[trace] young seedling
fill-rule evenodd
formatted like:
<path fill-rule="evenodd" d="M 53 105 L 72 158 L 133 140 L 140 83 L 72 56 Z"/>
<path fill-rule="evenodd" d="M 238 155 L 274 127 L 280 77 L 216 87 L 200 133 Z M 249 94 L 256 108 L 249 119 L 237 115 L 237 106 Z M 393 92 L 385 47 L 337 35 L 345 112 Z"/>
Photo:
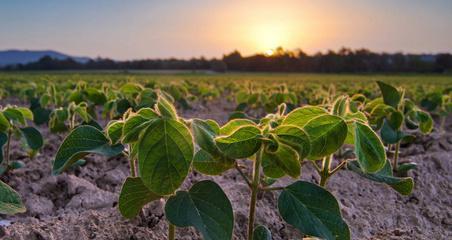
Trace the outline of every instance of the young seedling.
<path fill-rule="evenodd" d="M 204 239 L 231 239 L 233 228 L 233 214 L 231 204 L 221 188 L 215 183 L 211 181 L 202 181 L 195 184 L 188 190 L 179 189 L 189 173 L 193 161 L 194 151 L 193 137 L 185 120 L 179 117 L 172 104 L 161 94 L 154 108 L 143 108 L 136 112 L 126 112 L 122 120 L 114 120 L 107 127 L 104 133 L 91 126 L 81 126 L 72 131 L 63 142 L 59 149 L 55 159 L 53 168 L 55 173 L 60 173 L 89 153 L 96 153 L 111 156 L 117 155 L 122 152 L 129 158 L 131 175 L 125 181 L 119 197 L 119 210 L 124 217 L 133 218 L 139 214 L 145 204 L 162 199 L 166 199 L 165 214 L 168 222 L 168 239 L 175 239 L 176 227 L 184 227 L 193 226 L 203 235 Z"/>
<path fill-rule="evenodd" d="M 444 134 L 445 132 L 445 125 L 447 118 L 452 112 L 452 93 L 444 94 L 440 92 L 433 92 L 431 93 L 426 95 L 421 101 L 420 105 L 426 110 L 432 114 L 434 114 L 440 118 L 440 125 L 439 130 L 440 134 Z"/>
<path fill-rule="evenodd" d="M 377 82 L 380 88 L 383 98 L 378 98 L 368 103 L 365 108 L 369 115 L 370 121 L 374 129 L 379 130 L 382 139 L 388 146 L 389 150 L 393 145 L 395 149 L 393 157 L 392 167 L 395 172 L 402 176 L 406 175 L 407 171 L 416 167 L 416 165 L 411 163 L 399 164 L 398 160 L 399 158 L 400 145 L 403 140 L 408 141 L 414 137 L 406 130 L 410 130 L 412 131 L 418 129 L 421 133 L 426 134 L 430 133 L 433 128 L 433 121 L 430 115 L 415 105 L 412 101 L 405 97 L 405 92 L 403 89 L 399 90 L 388 84 L 381 82 Z"/>
<path fill-rule="evenodd" d="M 31 159 L 43 145 L 43 139 L 39 131 L 33 127 L 27 125 L 27 120 L 33 121 L 33 113 L 27 108 L 11 106 L 8 106 L 3 109 L 0 109 L 0 176 L 7 173 L 12 170 L 23 167 L 24 163 L 20 161 L 11 161 L 11 143 L 14 137 L 17 136 L 23 141 L 23 145 L 27 150 Z M 19 194 L 6 184 L 0 180 L 0 214 L 5 214 L 12 215 L 18 213 L 22 213 L 26 211 Z"/>
<path fill-rule="evenodd" d="M 11 143 L 14 137 L 18 137 L 22 142 L 24 147 L 27 151 L 29 157 L 32 158 L 36 155 L 39 150 L 43 145 L 43 138 L 39 131 L 35 128 L 27 125 L 27 120 L 33 121 L 33 113 L 28 108 L 12 106 L 8 106 L 3 109 L 0 109 L 0 176 L 11 170 L 23 167 L 24 163 L 20 161 L 11 161 Z"/>

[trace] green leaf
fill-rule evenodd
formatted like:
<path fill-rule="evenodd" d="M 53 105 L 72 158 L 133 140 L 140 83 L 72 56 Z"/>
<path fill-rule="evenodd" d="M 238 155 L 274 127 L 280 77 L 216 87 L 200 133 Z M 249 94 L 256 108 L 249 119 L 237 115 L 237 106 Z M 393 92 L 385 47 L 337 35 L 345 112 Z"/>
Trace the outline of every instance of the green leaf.
<path fill-rule="evenodd" d="M 168 199 L 165 208 L 165 215 L 172 224 L 178 227 L 186 227 L 193 226 L 200 232 L 205 240 L 229 240 L 232 238 L 234 219 L 231 203 L 221 188 L 214 182 L 207 180 L 195 183 L 189 191 L 179 191 L 173 196 Z"/>
<path fill-rule="evenodd" d="M 431 132 L 433 128 L 433 120 L 431 116 L 427 112 L 421 111 L 417 111 L 416 113 L 417 119 L 419 122 L 419 129 L 420 129 L 422 133 L 427 134 Z"/>
<path fill-rule="evenodd" d="M 221 155 L 213 156 L 208 152 L 202 149 L 201 149 L 194 155 L 193 166 L 196 171 L 208 175 L 219 175 L 225 171 L 230 169 L 234 167 L 235 160 L 227 158 Z"/>
<path fill-rule="evenodd" d="M 357 121 L 361 121 L 359 122 L 365 123 L 367 122 L 367 118 L 363 112 L 357 112 L 353 113 L 350 113 L 346 114 L 344 118 L 347 120 L 347 126 L 348 130 L 347 135 L 345 142 L 345 144 L 354 144 L 355 128 L 354 122 Z"/>
<path fill-rule="evenodd" d="M 220 127 L 218 123 L 214 120 L 210 119 L 208 119 L 204 121 L 211 127 L 211 128 L 216 135 L 220 135 Z"/>
<path fill-rule="evenodd" d="M 278 143 L 276 149 L 272 149 L 271 147 L 267 147 L 264 152 L 262 156 L 262 165 L 264 174 L 269 177 L 274 178 L 278 178 L 282 177 L 286 174 L 293 178 L 299 178 L 301 170 L 301 166 L 300 159 L 298 153 L 294 149 L 287 145 L 283 143 Z"/>
<path fill-rule="evenodd" d="M 390 85 L 380 81 L 377 81 L 377 83 L 382 93 L 383 97 L 384 103 L 391 106 L 396 109 L 397 109 L 399 104 L 401 100 L 401 95 L 398 91 L 397 89 Z"/>
<path fill-rule="evenodd" d="M 11 121 L 13 121 L 21 124 L 24 125 L 26 124 L 26 119 L 22 113 L 16 108 L 5 108 L 3 112 L 4 116 Z"/>
<path fill-rule="evenodd" d="M 407 176 L 408 172 L 408 171 L 413 170 L 417 168 L 417 164 L 416 163 L 408 162 L 406 163 L 400 163 L 397 168 L 397 176 Z"/>
<path fill-rule="evenodd" d="M 122 187 L 119 198 L 119 210 L 123 217 L 130 219 L 136 217 L 144 206 L 148 203 L 161 198 L 161 197 L 153 193 L 143 184 L 142 180 L 138 177 L 128 177 L 125 181 Z"/>
<path fill-rule="evenodd" d="M 20 131 L 25 139 L 27 144 L 30 149 L 35 150 L 39 150 L 43 145 L 43 138 L 41 134 L 36 128 L 32 127 L 26 127 L 24 128 L 20 128 Z"/>
<path fill-rule="evenodd" d="M 280 214 L 285 221 L 298 229 L 303 233 L 307 235 L 329 240 L 335 240 L 350 239 L 350 232 L 346 223 L 342 218 L 339 206 L 336 200 L 332 194 L 323 188 L 311 183 L 302 181 L 298 181 L 284 188 L 278 200 L 278 207 Z"/>
<path fill-rule="evenodd" d="M 202 149 L 206 151 L 210 154 L 214 156 L 216 156 L 220 155 L 219 149 L 217 147 L 215 143 L 215 138 L 217 135 L 212 127 L 206 122 L 200 119 L 193 119 L 191 123 L 191 127 L 194 137 L 196 144 Z"/>
<path fill-rule="evenodd" d="M 9 121 L 8 120 L 2 112 L 0 112 L 0 132 L 5 132 L 9 129 L 10 125 Z"/>
<path fill-rule="evenodd" d="M 12 215 L 15 214 L 19 213 L 23 213 L 27 210 L 26 209 L 22 202 L 20 195 L 5 183 L 0 180 L 0 214 Z"/>
<path fill-rule="evenodd" d="M 133 83 L 127 83 L 123 85 L 122 85 L 120 89 L 120 90 L 124 95 L 128 96 L 132 96 L 137 95 L 141 90 L 142 92 L 143 88 L 141 85 Z"/>
<path fill-rule="evenodd" d="M 124 124 L 124 123 L 125 122 L 121 121 L 114 120 L 110 122 L 106 128 L 106 133 L 111 142 L 111 144 L 115 144 L 118 143 L 122 136 L 122 132 Z"/>
<path fill-rule="evenodd" d="M 25 119 L 32 120 L 34 119 L 33 114 L 31 110 L 25 107 L 15 107 L 16 110 L 20 112 Z"/>
<path fill-rule="evenodd" d="M 233 119 L 220 128 L 220 132 L 219 135 L 229 135 L 231 134 L 239 128 L 241 127 L 250 125 L 255 126 L 255 123 L 252 121 L 248 119 Z"/>
<path fill-rule="evenodd" d="M 272 240 L 271 232 L 264 226 L 260 225 L 258 225 L 258 226 L 254 228 L 253 240 Z"/>
<path fill-rule="evenodd" d="M 320 115 L 307 123 L 303 128 L 308 135 L 311 142 L 311 148 L 309 156 L 308 154 L 308 159 L 315 160 L 332 154 L 338 150 L 343 144 L 347 135 L 347 126 L 344 120 L 340 117 L 332 115 Z"/>
<path fill-rule="evenodd" d="M 392 129 L 399 130 L 403 123 L 404 117 L 402 112 L 398 111 L 395 111 L 391 113 L 388 118 L 388 122 Z"/>
<path fill-rule="evenodd" d="M 138 153 L 139 173 L 145 185 L 153 192 L 160 195 L 165 195 L 172 194 L 182 183 L 186 177 L 193 159 L 194 149 L 192 137 L 188 128 L 183 124 L 173 119 L 164 118 L 166 119 L 154 119 L 140 138 L 138 148 Z"/>
<path fill-rule="evenodd" d="M 153 119 L 159 117 L 159 116 L 153 109 L 149 108 L 142 108 L 135 113 L 147 119 Z"/>
<path fill-rule="evenodd" d="M 259 138 L 261 131 L 256 127 L 251 125 L 247 125 L 239 128 L 230 135 L 226 136 L 219 137 L 215 139 L 217 146 L 220 150 L 225 156 L 233 159 L 237 159 L 249 157 L 253 155 L 259 149 L 261 145 L 261 141 Z"/>
<path fill-rule="evenodd" d="M 134 142 L 138 140 L 141 133 L 151 124 L 153 120 L 150 119 L 145 117 L 144 116 L 139 114 L 135 114 L 128 117 L 125 121 L 122 132 L 123 139 L 122 140 L 123 143 L 130 143 Z"/>
<path fill-rule="evenodd" d="M 319 117 L 319 116 L 328 114 L 326 110 L 320 107 L 312 106 L 306 106 L 304 107 L 298 108 L 289 113 L 285 118 L 282 123 L 284 125 L 294 125 L 298 127 L 303 128 L 308 122 L 314 118 Z"/>
<path fill-rule="evenodd" d="M 404 133 L 398 130 L 394 130 L 390 125 L 386 119 L 385 119 L 383 123 L 383 125 L 380 131 L 381 139 L 387 144 L 394 144 L 400 141 L 405 135 Z"/>
<path fill-rule="evenodd" d="M 301 160 L 308 156 L 310 152 L 311 143 L 309 137 L 306 132 L 302 129 L 293 125 L 280 125 L 272 131 L 277 137 L 279 141 L 288 145 L 296 150 L 299 156 L 300 160 Z"/>
<path fill-rule="evenodd" d="M 375 172 L 381 169 L 384 165 L 386 161 L 386 155 L 383 144 L 375 132 L 367 125 L 359 122 L 354 122 L 355 128 L 355 154 L 362 169 L 366 172 Z"/>
<path fill-rule="evenodd" d="M 383 168 L 379 171 L 375 173 L 367 173 L 363 172 L 359 165 L 356 161 L 352 161 L 347 163 L 347 168 L 370 180 L 377 182 L 386 184 L 398 192 L 403 195 L 408 195 L 411 193 L 414 186 L 414 182 L 411 177 L 407 177 L 403 178 L 395 177 L 392 174 L 392 169 L 391 164 L 387 161 Z"/>
<path fill-rule="evenodd" d="M 53 165 L 53 174 L 59 174 L 77 161 L 90 153 L 94 153 L 103 155 L 109 157 L 117 155 L 121 153 L 124 147 L 119 144 L 111 146 L 108 140 L 101 131 L 91 126 L 86 125 L 75 128 L 64 140 L 57 152 Z"/>
<path fill-rule="evenodd" d="M 341 96 L 337 98 L 333 104 L 332 113 L 334 115 L 343 116 L 345 115 L 347 111 L 347 107 L 348 97 L 346 96 Z"/>
<path fill-rule="evenodd" d="M 161 116 L 170 118 L 176 120 L 178 119 L 177 113 L 175 108 L 172 103 L 171 104 L 168 100 L 161 96 L 159 96 L 157 104 L 157 108 Z"/>

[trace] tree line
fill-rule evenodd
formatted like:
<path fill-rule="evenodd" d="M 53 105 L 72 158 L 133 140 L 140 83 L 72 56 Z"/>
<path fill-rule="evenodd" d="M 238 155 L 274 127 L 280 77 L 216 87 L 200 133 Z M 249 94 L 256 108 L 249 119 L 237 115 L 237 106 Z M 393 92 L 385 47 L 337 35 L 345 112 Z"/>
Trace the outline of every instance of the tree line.
<path fill-rule="evenodd" d="M 243 56 L 238 50 L 225 55 L 220 59 L 215 58 L 211 59 L 204 58 L 180 59 L 173 58 L 165 59 L 153 59 L 118 61 L 106 58 L 98 58 L 82 63 L 70 58 L 66 59 L 56 59 L 46 56 L 37 61 L 26 64 L 7 65 L 3 70 L 210 70 L 218 72 L 235 71 L 266 72 L 303 72 L 326 73 L 391 73 L 395 72 L 420 73 L 439 73 L 452 72 L 452 54 L 448 53 L 432 54 L 377 53 L 366 49 L 353 50 L 348 48 L 343 48 L 337 51 L 330 50 L 324 53 L 309 55 L 300 50 L 289 51 L 279 47 L 272 55 L 260 54 L 255 54 L 251 56 Z"/>

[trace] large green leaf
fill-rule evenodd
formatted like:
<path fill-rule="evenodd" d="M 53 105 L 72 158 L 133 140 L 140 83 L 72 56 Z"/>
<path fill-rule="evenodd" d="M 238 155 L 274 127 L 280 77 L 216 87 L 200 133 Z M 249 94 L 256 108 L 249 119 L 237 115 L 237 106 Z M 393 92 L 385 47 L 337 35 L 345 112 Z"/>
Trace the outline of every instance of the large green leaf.
<path fill-rule="evenodd" d="M 269 177 L 274 178 L 278 178 L 282 177 L 287 174 L 293 178 L 299 178 L 301 170 L 301 165 L 300 161 L 299 156 L 296 150 L 287 145 L 283 143 L 278 143 L 275 150 L 270 147 L 267 147 L 264 152 L 262 156 L 262 165 L 264 174 Z"/>
<path fill-rule="evenodd" d="M 22 213 L 26 211 L 26 209 L 22 202 L 20 195 L 5 183 L 0 180 L 0 214 L 4 214 L 11 215 L 18 213 Z"/>
<path fill-rule="evenodd" d="M 272 131 L 277 137 L 279 141 L 288 145 L 296 150 L 301 160 L 309 155 L 311 145 L 309 137 L 304 130 L 294 125 L 280 125 Z"/>
<path fill-rule="evenodd" d="M 252 125 L 247 125 L 239 128 L 230 135 L 226 136 L 219 137 L 215 139 L 217 145 L 221 152 L 227 157 L 234 159 L 244 158 L 252 156 L 259 149 L 261 145 L 261 140 L 259 139 L 260 133 L 260 129 Z"/>
<path fill-rule="evenodd" d="M 311 183 L 302 181 L 298 181 L 284 188 L 278 200 L 278 208 L 281 215 L 284 220 L 298 229 L 304 234 L 330 240 L 336 240 L 350 239 L 350 232 L 346 223 L 342 218 L 339 206 L 336 200 L 332 194 L 323 188 Z"/>
<path fill-rule="evenodd" d="M 305 132 L 307 133 L 311 142 L 311 148 L 309 156 L 308 154 L 308 159 L 315 160 L 332 154 L 338 150 L 343 144 L 347 135 L 347 126 L 344 120 L 340 117 L 332 115 L 320 115 L 307 123 L 304 127 Z"/>
<path fill-rule="evenodd" d="M 41 134 L 36 128 L 32 127 L 27 127 L 23 128 L 20 128 L 20 131 L 25 139 L 27 144 L 29 148 L 33 150 L 37 150 L 41 148 L 43 145 L 43 138 Z"/>
<path fill-rule="evenodd" d="M 75 128 L 64 140 L 57 152 L 53 165 L 53 174 L 59 174 L 77 161 L 90 153 L 94 153 L 103 155 L 109 157 L 117 155 L 121 153 L 124 147 L 119 144 L 111 146 L 109 140 L 105 137 L 103 133 L 94 127 L 86 125 Z"/>
<path fill-rule="evenodd" d="M 254 240 L 272 240 L 271 232 L 264 226 L 260 225 L 258 225 L 258 226 L 254 228 L 253 239 Z"/>
<path fill-rule="evenodd" d="M 168 199 L 165 208 L 165 215 L 172 224 L 178 227 L 187 227 L 192 226 L 202 233 L 203 239 L 208 240 L 229 240 L 232 238 L 234 219 L 233 211 L 230 201 L 220 187 L 212 181 L 207 180 L 195 183 L 189 191 L 179 191 L 173 196 Z"/>
<path fill-rule="evenodd" d="M 375 172 L 381 169 L 384 165 L 386 161 L 386 155 L 383 144 L 375 132 L 367 125 L 359 122 L 354 122 L 355 128 L 355 153 L 359 163 L 362 169 L 366 172 Z"/>
<path fill-rule="evenodd" d="M 284 125 L 294 125 L 299 127 L 302 128 L 311 120 L 322 115 L 328 114 L 326 110 L 320 107 L 314 106 L 306 106 L 304 107 L 298 108 L 289 113 L 285 118 L 282 123 Z"/>
<path fill-rule="evenodd" d="M 414 186 L 414 180 L 410 177 L 403 177 L 405 178 L 394 177 L 392 173 L 392 169 L 391 164 L 387 161 L 383 168 L 379 171 L 375 173 L 367 173 L 363 172 L 359 165 L 356 161 L 352 161 L 347 163 L 347 168 L 370 180 L 377 182 L 386 184 L 398 192 L 403 195 L 408 195 L 411 193 Z"/>
<path fill-rule="evenodd" d="M 396 88 L 390 85 L 380 81 L 377 81 L 377 83 L 382 93 L 383 99 L 385 104 L 389 105 L 396 109 L 397 109 L 399 104 L 401 100 L 401 95 Z"/>
<path fill-rule="evenodd" d="M 201 149 L 194 155 L 193 165 L 196 170 L 204 174 L 209 175 L 218 175 L 234 167 L 234 160 L 223 156 L 221 154 L 216 156 L 211 155 L 210 153 L 202 149 Z"/>
<path fill-rule="evenodd" d="M 172 194 L 182 183 L 186 177 L 193 159 L 194 149 L 192 137 L 188 128 L 183 124 L 173 119 L 167 118 L 154 119 L 140 138 L 138 148 L 138 153 L 139 173 L 145 185 L 153 192 L 160 195 L 165 195 Z"/>
<path fill-rule="evenodd" d="M 122 187 L 119 198 L 119 210 L 122 215 L 126 218 L 133 218 L 139 214 L 144 205 L 157 199 L 162 198 L 161 197 L 153 193 L 143 184 L 142 180 L 138 177 L 128 177 L 125 181 Z"/>

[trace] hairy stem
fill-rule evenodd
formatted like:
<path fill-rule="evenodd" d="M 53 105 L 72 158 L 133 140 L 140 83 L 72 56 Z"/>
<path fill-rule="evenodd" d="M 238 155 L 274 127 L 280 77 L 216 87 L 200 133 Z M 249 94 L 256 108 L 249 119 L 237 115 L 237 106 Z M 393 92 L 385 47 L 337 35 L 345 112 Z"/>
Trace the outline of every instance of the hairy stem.
<path fill-rule="evenodd" d="M 331 162 L 333 155 L 331 155 L 324 158 L 322 164 L 322 170 L 320 173 L 320 178 L 321 176 L 320 182 L 320 186 L 325 187 L 326 184 L 328 179 L 330 176 L 330 172 Z"/>
<path fill-rule="evenodd" d="M 168 221 L 168 240 L 174 240 L 175 238 L 175 233 L 176 227 Z"/>
<path fill-rule="evenodd" d="M 235 166 L 236 170 L 238 171 L 240 175 L 245 181 L 250 188 L 252 188 L 252 185 L 247 175 L 245 174 L 237 163 L 236 161 Z"/>
<path fill-rule="evenodd" d="M 248 229 L 248 240 L 253 240 L 254 225 L 256 204 L 258 191 L 259 191 L 260 171 L 261 160 L 262 160 L 263 147 L 261 147 L 258 152 L 255 159 L 253 167 L 253 181 L 251 184 L 251 197 L 249 207 Z"/>
<path fill-rule="evenodd" d="M 400 146 L 400 142 L 398 142 L 395 146 L 395 151 L 393 161 L 393 167 L 394 171 L 397 171 L 398 167 L 398 162 L 399 152 Z"/>
<path fill-rule="evenodd" d="M 446 120 L 446 116 L 441 116 L 440 119 L 440 126 L 439 128 L 440 134 L 444 134 L 445 132 L 445 126 Z"/>
<path fill-rule="evenodd" d="M 343 167 L 344 167 L 347 162 L 345 159 L 344 161 L 340 162 L 338 166 L 332 170 L 331 170 L 329 175 L 331 176 L 333 175 Z"/>

